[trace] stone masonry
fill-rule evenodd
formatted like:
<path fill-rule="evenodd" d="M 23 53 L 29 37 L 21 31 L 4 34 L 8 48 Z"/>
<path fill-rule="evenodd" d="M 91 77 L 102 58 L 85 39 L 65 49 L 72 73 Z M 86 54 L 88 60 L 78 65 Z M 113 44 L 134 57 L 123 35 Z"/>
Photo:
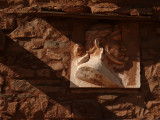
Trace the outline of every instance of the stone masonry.
<path fill-rule="evenodd" d="M 139 89 L 128 90 L 100 89 L 86 89 L 82 88 L 74 89 L 70 89 L 70 72 L 72 43 L 77 42 L 82 42 L 82 45 L 85 45 L 83 35 L 93 24 L 101 22 L 114 24 L 121 22 L 118 18 L 114 20 L 109 20 L 83 19 L 68 17 L 60 17 L 41 15 L 33 15 L 42 10 L 57 12 L 74 13 L 107 14 L 112 15 L 114 11 L 123 16 L 132 16 L 133 18 L 151 15 L 159 16 L 159 2 L 155 0 L 152 1 L 146 0 L 141 1 L 137 0 L 133 1 L 129 0 L 82 0 L 84 1 L 76 0 L 0 0 L 0 28 L 5 36 L 5 47 L 0 52 L 0 119 L 5 120 L 39 120 L 68 119 L 91 120 L 126 119 L 160 119 L 160 26 L 159 22 L 153 20 L 148 22 L 144 20 L 140 22 L 134 21 L 130 21 L 138 23 L 139 27 L 140 41 L 140 64 L 141 68 L 140 72 L 141 76 L 141 88 Z M 0 36 L 1 40 L 4 38 Z M 82 30 L 82 24 L 84 25 Z"/>

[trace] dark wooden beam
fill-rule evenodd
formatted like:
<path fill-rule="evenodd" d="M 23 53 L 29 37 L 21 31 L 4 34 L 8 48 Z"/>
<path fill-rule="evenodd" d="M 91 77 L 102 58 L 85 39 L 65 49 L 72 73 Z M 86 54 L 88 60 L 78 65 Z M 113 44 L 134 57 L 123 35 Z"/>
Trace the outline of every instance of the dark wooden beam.
<path fill-rule="evenodd" d="M 5 35 L 1 29 L 0 31 L 0 51 L 3 51 L 5 47 Z"/>
<path fill-rule="evenodd" d="M 116 20 L 129 21 L 133 21 L 148 22 L 157 22 L 155 21 L 159 22 L 160 20 L 160 18 L 159 17 L 151 16 L 131 16 L 123 15 L 115 13 L 101 14 L 84 13 L 71 14 L 63 12 L 46 11 L 40 11 L 42 12 L 29 12 L 31 13 L 23 12 L 13 13 L 9 12 L 5 14 L 9 14 L 20 15 L 30 16 L 34 16 L 38 17 L 36 16 L 40 17 L 45 16 L 62 17 L 71 18 L 86 19 L 97 19 L 112 20 Z"/>
<path fill-rule="evenodd" d="M 120 89 L 116 88 L 82 88 L 84 89 L 80 88 L 73 88 L 69 90 L 71 91 L 69 92 L 74 93 L 102 93 L 100 94 L 106 93 L 104 94 L 109 93 L 109 94 L 113 93 L 111 94 L 118 93 L 125 93 L 123 94 L 127 93 L 125 94 L 132 93 L 139 93 L 140 91 L 140 89 L 137 89 L 133 88 L 135 89 L 131 89 L 127 88 L 129 89 L 125 88 Z"/>

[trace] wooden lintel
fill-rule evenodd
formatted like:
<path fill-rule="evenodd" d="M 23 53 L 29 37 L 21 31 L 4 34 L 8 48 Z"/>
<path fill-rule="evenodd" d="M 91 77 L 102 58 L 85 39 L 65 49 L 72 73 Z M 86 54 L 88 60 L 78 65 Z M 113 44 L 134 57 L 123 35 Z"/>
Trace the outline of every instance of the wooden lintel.
<path fill-rule="evenodd" d="M 78 88 L 72 88 L 71 91 L 71 93 L 102 93 L 100 94 L 105 93 L 113 93 L 111 94 L 118 93 L 127 93 L 125 94 L 132 93 L 139 93 L 140 91 L 140 89 L 125 89 L 127 88 L 123 89 L 119 89 L 113 88 L 115 89 L 111 88 L 110 89 L 108 88 L 82 88 L 84 89 L 80 88 L 82 89 Z"/>
<path fill-rule="evenodd" d="M 63 12 L 59 12 L 47 11 L 43 11 L 39 12 L 33 12 L 29 13 L 25 12 L 27 13 L 22 12 L 21 14 L 21 12 L 17 13 L 11 13 L 9 12 L 5 14 L 23 15 L 27 15 L 25 16 L 29 15 L 40 16 L 38 17 L 43 16 L 41 17 L 46 16 L 61 17 L 72 18 L 87 19 L 98 19 L 113 20 L 117 20 L 130 21 L 151 22 L 157 22 L 155 21 L 159 22 L 160 20 L 160 18 L 159 17 L 147 16 L 129 16 L 121 15 L 116 13 L 104 14 L 99 14 L 83 13 L 71 14 Z"/>

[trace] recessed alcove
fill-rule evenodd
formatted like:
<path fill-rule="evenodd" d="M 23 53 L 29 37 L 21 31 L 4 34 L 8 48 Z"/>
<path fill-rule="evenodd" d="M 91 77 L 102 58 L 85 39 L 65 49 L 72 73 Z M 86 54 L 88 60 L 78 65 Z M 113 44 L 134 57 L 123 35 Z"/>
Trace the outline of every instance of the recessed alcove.
<path fill-rule="evenodd" d="M 135 22 L 119 21 L 115 21 L 94 20 L 90 22 L 87 20 L 75 20 L 74 23 L 72 48 L 70 78 L 70 87 L 73 88 L 140 88 L 140 48 L 139 28 L 139 24 Z"/>
<path fill-rule="evenodd" d="M 69 18 L 69 21 L 72 22 L 73 27 L 71 40 L 72 42 L 71 59 L 70 63 L 71 63 L 69 72 L 70 76 L 70 88 L 104 88 L 125 89 L 132 88 L 136 89 L 141 87 L 140 78 L 140 43 L 139 26 L 139 22 L 148 21 L 156 21 L 156 19 L 151 19 L 147 17 L 127 16 L 114 16 L 110 15 L 90 14 L 85 13 L 83 14 L 71 14 L 60 12 L 40 12 L 35 15 L 40 15 L 46 18 L 46 17 L 63 19 L 64 18 Z M 27 16 L 27 13 L 22 14 Z M 30 14 L 34 16 L 34 13 Z"/>
<path fill-rule="evenodd" d="M 124 88 L 133 90 L 139 89 L 141 85 L 140 66 L 140 38 L 139 25 L 145 21 L 152 22 L 158 21 L 158 19 L 148 17 L 144 16 L 117 16 L 97 14 L 91 14 L 85 13 L 81 14 L 72 14 L 61 12 L 47 12 L 43 11 L 45 12 L 30 13 L 29 12 L 30 16 L 40 16 L 45 19 L 49 18 L 56 19 L 67 19 L 71 24 L 72 37 L 70 37 L 71 43 L 71 51 L 70 55 L 71 55 L 70 67 L 68 71 L 70 84 L 69 85 L 71 91 L 76 88 L 81 89 L 87 88 L 89 89 L 102 88 L 98 90 L 107 89 L 113 89 L 111 90 L 122 89 L 124 92 Z M 27 16 L 29 13 L 21 13 L 20 16 Z M 7 14 L 12 14 L 11 12 Z"/>

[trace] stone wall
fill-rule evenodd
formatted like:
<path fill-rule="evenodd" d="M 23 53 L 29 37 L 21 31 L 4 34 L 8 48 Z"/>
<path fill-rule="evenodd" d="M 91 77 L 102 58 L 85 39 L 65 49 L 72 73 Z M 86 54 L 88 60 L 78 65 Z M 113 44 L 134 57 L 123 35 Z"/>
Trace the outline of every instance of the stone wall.
<path fill-rule="evenodd" d="M 85 26 L 83 30 L 81 30 L 81 25 L 76 29 L 73 24 L 77 24 L 79 20 L 70 18 L 33 16 L 21 16 L 4 14 L 0 13 L 0 27 L 6 35 L 6 43 L 5 50 L 0 52 L 0 117 L 5 120 L 13 120 L 28 119 L 39 120 L 44 119 L 48 120 L 53 119 L 125 119 L 132 119 L 136 118 L 141 119 L 160 119 L 160 43 L 160 27 L 158 23 L 154 22 L 144 23 L 140 22 L 139 24 L 141 43 L 140 47 L 141 65 L 141 88 L 137 90 L 126 90 L 118 91 L 110 89 L 79 89 L 73 90 L 69 88 L 70 81 L 69 76 L 72 42 L 76 42 L 72 39 L 76 37 L 74 30 L 79 30 L 83 31 L 77 35 L 77 41 L 83 39 L 82 35 L 88 27 L 95 23 L 104 21 L 91 20 L 82 20 Z M 36 0 L 24 1 L 18 0 L 14 1 L 10 0 L 0 0 L 0 9 L 19 5 L 30 6 L 28 5 L 37 1 L 39 3 L 44 1 L 42 0 Z M 92 0 L 93 3 L 98 3 L 98 0 Z M 63 3 L 68 0 L 59 0 Z M 119 22 L 117 21 L 105 21 L 106 22 Z M 5 5 L 1 7 L 1 2 Z M 52 0 L 48 2 L 56 2 Z M 77 2 L 76 0 L 71 2 Z M 126 0 L 122 0 L 123 3 Z M 84 1 L 85 5 L 86 1 Z"/>

